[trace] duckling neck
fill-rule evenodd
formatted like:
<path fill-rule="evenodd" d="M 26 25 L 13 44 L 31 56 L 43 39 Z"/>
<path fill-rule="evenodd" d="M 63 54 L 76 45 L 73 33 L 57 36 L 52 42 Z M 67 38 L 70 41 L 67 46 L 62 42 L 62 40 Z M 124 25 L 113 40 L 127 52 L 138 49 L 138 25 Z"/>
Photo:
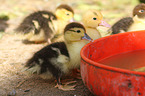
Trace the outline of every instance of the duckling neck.
<path fill-rule="evenodd" d="M 70 69 L 79 68 L 80 64 L 80 54 L 81 48 L 87 43 L 83 41 L 85 40 L 82 40 L 78 42 L 66 42 L 65 40 L 65 43 L 67 47 L 70 58 L 70 62 L 69 67 Z"/>
<path fill-rule="evenodd" d="M 133 21 L 137 23 L 144 23 L 145 25 L 145 19 L 143 18 L 139 18 L 137 15 L 133 17 Z"/>
<path fill-rule="evenodd" d="M 89 26 L 85 25 L 83 25 L 87 28 L 97 29 L 96 28 L 96 27 L 91 26 L 87 25 Z"/>
<path fill-rule="evenodd" d="M 56 34 L 60 34 L 63 33 L 65 26 L 69 23 L 66 21 L 62 20 L 58 20 L 57 23 L 57 30 Z"/>
<path fill-rule="evenodd" d="M 57 19 L 63 22 L 69 22 L 67 19 L 60 17 L 57 16 Z"/>
<path fill-rule="evenodd" d="M 102 37 L 101 36 L 101 35 L 99 31 L 95 28 L 86 28 L 86 33 L 94 40 Z"/>

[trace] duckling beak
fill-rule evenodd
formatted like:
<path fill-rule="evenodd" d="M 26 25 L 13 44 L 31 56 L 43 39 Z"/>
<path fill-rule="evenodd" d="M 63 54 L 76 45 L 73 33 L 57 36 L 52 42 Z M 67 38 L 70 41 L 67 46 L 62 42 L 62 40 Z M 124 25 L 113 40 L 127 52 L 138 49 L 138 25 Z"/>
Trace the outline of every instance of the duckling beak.
<path fill-rule="evenodd" d="M 110 25 L 105 21 L 102 20 L 100 24 L 98 25 L 100 26 L 104 26 L 109 28 L 110 27 L 112 26 Z"/>
<path fill-rule="evenodd" d="M 85 32 L 84 35 L 81 39 L 85 40 L 92 41 L 92 40 Z"/>
<path fill-rule="evenodd" d="M 73 18 L 68 21 L 70 22 L 75 22 L 74 18 Z"/>

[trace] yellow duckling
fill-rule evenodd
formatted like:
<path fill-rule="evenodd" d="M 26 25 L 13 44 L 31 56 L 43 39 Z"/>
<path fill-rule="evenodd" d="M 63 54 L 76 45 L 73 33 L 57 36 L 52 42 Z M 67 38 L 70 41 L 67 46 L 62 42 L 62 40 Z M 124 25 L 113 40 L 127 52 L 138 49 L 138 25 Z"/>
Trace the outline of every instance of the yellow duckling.
<path fill-rule="evenodd" d="M 111 26 L 104 21 L 103 20 L 103 16 L 100 11 L 93 9 L 92 10 L 88 10 L 82 17 L 82 21 L 86 29 L 87 34 L 94 40 L 102 37 L 100 32 L 96 29 L 96 27 L 101 26 L 109 27 Z"/>
<path fill-rule="evenodd" d="M 49 41 L 47 42 L 51 43 L 52 39 L 57 37 L 57 35 L 59 35 L 63 33 L 64 26 L 69 23 L 69 22 L 73 17 L 74 12 L 73 11 L 71 7 L 67 5 L 63 4 L 59 6 L 56 9 L 56 10 L 55 14 L 51 12 L 47 11 L 38 11 L 33 13 L 26 17 L 18 27 L 19 28 L 16 28 L 17 33 L 21 33 L 22 34 L 22 38 L 24 43 L 39 43 Z"/>
<path fill-rule="evenodd" d="M 33 57 L 28 60 L 25 66 L 26 70 L 31 73 L 34 74 L 36 74 L 45 79 L 49 79 L 54 78 L 57 80 L 57 85 L 54 87 L 58 87 L 60 89 L 65 91 L 70 90 L 74 90 L 75 85 L 73 86 L 66 85 L 62 85 L 61 81 L 59 80 L 63 77 L 61 76 L 67 75 L 74 69 L 79 68 L 80 64 L 80 51 L 82 47 L 86 44 L 86 41 L 87 40 L 91 40 L 87 34 L 86 35 L 86 31 L 83 25 L 74 22 L 67 25 L 64 30 L 64 37 L 65 41 L 63 42 L 56 42 L 46 46 L 34 54 Z M 83 39 L 87 39 L 85 40 Z"/>
<path fill-rule="evenodd" d="M 65 4 L 62 4 L 56 8 L 56 10 L 55 14 L 58 20 L 57 19 L 57 23 L 55 27 L 56 31 L 56 33 L 53 39 L 51 40 L 54 41 L 60 41 L 64 40 L 63 33 L 65 27 L 68 23 L 73 22 L 74 18 L 73 20 L 74 14 L 74 13 L 73 9 L 69 6 Z"/>

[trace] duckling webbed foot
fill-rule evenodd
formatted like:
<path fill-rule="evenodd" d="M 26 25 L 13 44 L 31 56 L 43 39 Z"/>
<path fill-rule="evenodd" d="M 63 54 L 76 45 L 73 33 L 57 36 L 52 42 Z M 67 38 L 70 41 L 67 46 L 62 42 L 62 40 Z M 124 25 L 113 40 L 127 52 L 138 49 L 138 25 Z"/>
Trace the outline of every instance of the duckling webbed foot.
<path fill-rule="evenodd" d="M 73 81 L 71 82 L 67 82 L 67 83 L 63 85 L 59 84 L 58 84 L 54 87 L 57 88 L 61 90 L 65 91 L 76 90 L 73 88 L 77 85 L 71 85 L 73 86 L 67 84 L 74 83 Z"/>
<path fill-rule="evenodd" d="M 58 84 L 54 87 L 64 91 L 75 90 L 74 87 L 77 85 L 71 85 L 73 86 L 67 84 L 71 84 L 76 82 L 77 81 L 73 81 L 67 82 L 63 84 L 61 83 L 60 78 L 61 77 L 56 77 L 57 83 Z"/>

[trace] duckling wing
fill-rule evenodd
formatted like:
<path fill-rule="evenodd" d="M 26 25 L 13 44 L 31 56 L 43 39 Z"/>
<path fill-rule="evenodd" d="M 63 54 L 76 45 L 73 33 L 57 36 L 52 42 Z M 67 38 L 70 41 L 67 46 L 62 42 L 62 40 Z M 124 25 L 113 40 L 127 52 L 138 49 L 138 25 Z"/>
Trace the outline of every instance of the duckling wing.
<path fill-rule="evenodd" d="M 35 30 L 35 26 L 33 20 L 37 21 L 38 24 L 38 19 L 42 19 L 40 13 L 39 12 L 35 12 L 31 14 L 25 18 L 24 19 L 21 23 L 15 30 L 17 33 L 21 33 L 26 34 L 30 32 L 31 30 Z"/>
<path fill-rule="evenodd" d="M 117 34 L 123 32 L 121 31 L 126 32 L 133 23 L 133 21 L 132 17 L 127 17 L 125 18 L 124 18 L 115 23 L 111 28 L 112 32 L 112 34 Z"/>
<path fill-rule="evenodd" d="M 57 19 L 55 15 L 51 12 L 47 11 L 37 11 L 39 12 L 35 12 L 26 17 L 19 26 L 15 29 L 17 33 L 27 34 L 31 32 L 34 34 L 32 35 L 37 35 L 41 33 L 39 32 L 44 32 L 44 33 L 46 37 L 47 38 L 51 38 L 53 33 L 54 33 L 53 30 L 55 29 L 50 28 L 50 24 L 52 23 L 48 23 L 53 21 L 51 20 L 55 20 Z"/>

